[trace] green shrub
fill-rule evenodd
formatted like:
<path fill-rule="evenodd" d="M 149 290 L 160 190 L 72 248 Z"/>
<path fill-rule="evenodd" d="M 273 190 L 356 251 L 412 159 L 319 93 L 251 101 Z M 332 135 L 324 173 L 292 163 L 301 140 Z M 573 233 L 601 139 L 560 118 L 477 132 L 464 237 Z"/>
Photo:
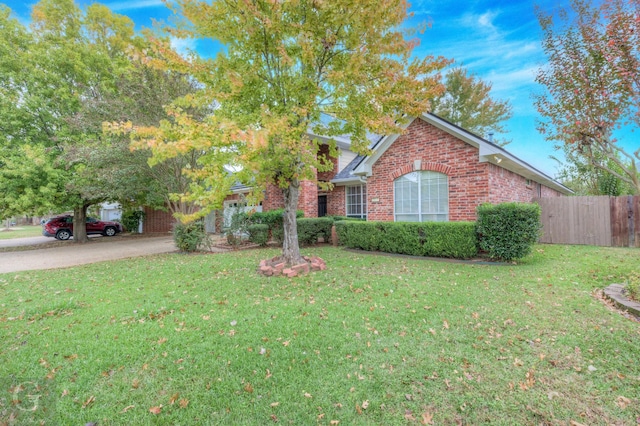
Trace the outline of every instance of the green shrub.
<path fill-rule="evenodd" d="M 196 221 L 185 224 L 181 223 L 175 223 L 173 230 L 173 235 L 174 241 L 178 249 L 183 252 L 193 252 L 204 249 L 208 249 L 211 247 L 211 243 L 208 234 L 206 233 L 203 221 Z"/>
<path fill-rule="evenodd" d="M 477 230 L 480 249 L 486 251 L 491 258 L 509 261 L 522 258 L 530 253 L 534 245 L 538 240 L 542 226 L 540 220 L 541 211 L 539 204 L 521 203 L 504 203 L 496 205 L 484 204 L 477 207 Z"/>
<path fill-rule="evenodd" d="M 247 227 L 247 231 L 249 235 L 249 241 L 250 241 L 261 246 L 265 246 L 269 240 L 269 229 L 268 225 L 264 224 L 254 224 Z"/>
<path fill-rule="evenodd" d="M 350 248 L 355 248 L 370 251 L 375 251 L 379 250 L 381 233 L 380 228 L 381 222 L 367 222 L 344 220 L 346 221 L 339 221 L 334 223 L 338 236 L 338 240 L 340 244 Z"/>
<path fill-rule="evenodd" d="M 422 256 L 461 258 L 463 259 L 474 257 L 477 253 L 477 245 L 475 229 L 475 224 L 471 222 L 431 222 L 419 223 L 339 221 L 335 223 L 337 233 L 340 244 L 348 247 L 371 251 L 379 250 L 384 252 Z"/>
<path fill-rule="evenodd" d="M 282 243 L 284 235 L 283 226 L 283 219 L 284 209 L 278 209 L 265 212 L 258 212 L 248 215 L 248 220 L 250 224 L 268 224 L 270 236 L 278 243 Z M 303 211 L 298 210 L 296 213 L 296 218 L 302 218 L 304 215 Z"/>
<path fill-rule="evenodd" d="M 137 209 L 133 210 L 129 209 L 124 211 L 121 218 L 121 222 L 125 230 L 132 233 L 137 233 L 141 222 L 145 216 L 145 212 Z"/>
<path fill-rule="evenodd" d="M 332 216 L 325 216 L 327 217 L 331 217 L 334 222 L 343 220 L 362 221 L 366 221 L 366 219 L 357 217 L 349 217 L 343 216 L 336 215 Z"/>
<path fill-rule="evenodd" d="M 319 237 L 323 238 L 325 242 L 330 241 L 331 233 L 331 229 L 334 223 L 332 219 L 328 217 L 321 217 L 319 218 L 301 218 L 297 219 L 297 223 L 298 239 L 301 244 L 313 244 L 317 243 Z"/>
<path fill-rule="evenodd" d="M 478 245 L 476 231 L 476 224 L 473 222 L 427 222 L 422 224 L 424 232 L 426 237 L 423 243 L 424 256 L 447 257 L 465 259 L 475 257 L 478 252 Z"/>
<path fill-rule="evenodd" d="M 626 290 L 630 298 L 636 301 L 640 302 L 640 273 L 634 272 L 628 277 Z"/>

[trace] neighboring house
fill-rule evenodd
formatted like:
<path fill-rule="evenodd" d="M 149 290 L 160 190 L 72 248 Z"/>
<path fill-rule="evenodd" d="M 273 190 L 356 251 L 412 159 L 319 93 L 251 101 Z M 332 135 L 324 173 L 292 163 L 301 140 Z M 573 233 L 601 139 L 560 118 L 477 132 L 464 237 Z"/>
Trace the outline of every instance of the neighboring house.
<path fill-rule="evenodd" d="M 316 173 L 318 181 L 331 182 L 334 189 L 326 191 L 320 190 L 314 181 L 302 181 L 298 209 L 304 211 L 305 217 L 336 215 L 361 218 L 374 221 L 472 221 L 476 219 L 476 207 L 482 203 L 529 202 L 535 197 L 548 197 L 570 195 L 571 190 L 499 146 L 459 127 L 431 113 L 426 113 L 410 121 L 405 127 L 405 133 L 385 136 L 370 135 L 372 156 L 360 156 L 351 151 L 349 137 L 334 138 L 340 151 L 338 158 L 329 157 L 327 144 L 321 145 L 318 155 L 325 155 L 334 163 L 333 171 Z M 209 216 L 207 229 L 211 232 L 220 232 L 235 209 L 244 207 L 242 195 L 250 191 L 248 186 L 236 185 L 225 201 L 223 215 Z M 262 206 L 245 208 L 267 211 L 283 207 L 283 198 L 280 188 L 270 184 L 266 189 Z M 328 142 L 326 137 L 310 134 L 312 138 Z M 147 211 L 146 223 L 154 217 L 152 211 Z"/>

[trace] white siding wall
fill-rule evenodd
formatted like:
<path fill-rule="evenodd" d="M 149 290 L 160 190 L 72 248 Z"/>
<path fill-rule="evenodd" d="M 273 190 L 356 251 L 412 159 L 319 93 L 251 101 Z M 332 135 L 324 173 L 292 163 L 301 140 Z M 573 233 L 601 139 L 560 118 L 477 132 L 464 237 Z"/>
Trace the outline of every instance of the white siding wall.
<path fill-rule="evenodd" d="M 341 148 L 340 153 L 338 160 L 338 172 L 342 171 L 357 155 L 357 154 L 351 151 L 343 149 L 342 150 Z"/>

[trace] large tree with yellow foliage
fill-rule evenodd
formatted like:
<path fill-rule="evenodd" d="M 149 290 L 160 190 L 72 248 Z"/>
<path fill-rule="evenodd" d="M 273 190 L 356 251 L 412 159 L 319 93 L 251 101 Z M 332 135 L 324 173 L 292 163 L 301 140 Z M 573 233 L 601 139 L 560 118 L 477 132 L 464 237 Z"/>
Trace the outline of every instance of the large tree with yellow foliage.
<path fill-rule="evenodd" d="M 404 27 L 408 13 L 408 2 L 393 0 L 301 0 L 281 1 L 259 0 L 223 0 L 208 2 L 193 0 L 178 0 L 174 8 L 182 24 L 171 30 L 175 36 L 215 40 L 224 46 L 214 59 L 171 54 L 164 55 L 164 66 L 181 71 L 189 71 L 205 88 L 201 96 L 187 98 L 170 112 L 176 117 L 174 125 L 161 129 L 134 129 L 133 137 L 140 145 L 152 147 L 159 156 L 196 148 L 219 154 L 209 156 L 208 170 L 222 178 L 221 166 L 232 161 L 254 178 L 252 185 L 259 190 L 269 183 L 280 186 L 285 201 L 283 259 L 289 264 L 301 263 L 295 217 L 301 181 L 315 178 L 315 171 L 330 170 L 331 165 L 325 158 L 317 156 L 318 142 L 308 138 L 309 131 L 327 136 L 350 135 L 353 150 L 365 154 L 368 148 L 367 132 L 386 134 L 400 132 L 405 119 L 429 110 L 429 100 L 442 91 L 438 73 L 449 62 L 441 57 L 412 58 L 411 54 L 418 41 Z M 199 103 L 216 103 L 215 113 L 205 120 L 195 120 L 183 111 L 185 106 Z M 320 120 L 321 114 L 329 114 L 334 120 Z M 220 204 L 223 192 L 211 199 Z M 329 150 L 335 154 L 334 143 Z"/>

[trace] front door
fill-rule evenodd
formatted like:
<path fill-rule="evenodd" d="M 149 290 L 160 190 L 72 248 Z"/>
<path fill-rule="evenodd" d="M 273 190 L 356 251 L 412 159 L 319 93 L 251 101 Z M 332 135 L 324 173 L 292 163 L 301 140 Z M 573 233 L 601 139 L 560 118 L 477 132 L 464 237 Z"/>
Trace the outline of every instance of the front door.
<path fill-rule="evenodd" d="M 322 217 L 327 215 L 327 196 L 325 195 L 319 195 L 318 198 L 318 217 Z"/>

